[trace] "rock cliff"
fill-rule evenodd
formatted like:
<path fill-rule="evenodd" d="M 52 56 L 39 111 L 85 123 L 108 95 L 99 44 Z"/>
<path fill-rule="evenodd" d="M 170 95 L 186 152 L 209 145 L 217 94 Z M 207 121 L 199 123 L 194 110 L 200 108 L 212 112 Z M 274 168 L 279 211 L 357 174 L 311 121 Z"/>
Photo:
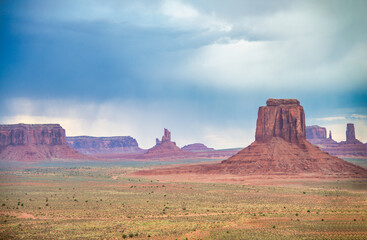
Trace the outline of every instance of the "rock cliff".
<path fill-rule="evenodd" d="M 311 138 L 307 133 L 307 140 L 311 143 L 317 146 L 322 150 L 327 152 L 332 155 L 345 158 L 367 158 L 367 145 L 359 141 L 355 136 L 355 131 L 354 124 L 348 122 L 346 133 L 346 141 L 338 142 L 334 141 L 331 136 L 331 130 L 329 134 L 329 138 L 319 138 L 318 136 Z M 307 129 L 314 127 L 307 127 Z"/>
<path fill-rule="evenodd" d="M 189 154 L 187 153 L 176 146 L 176 143 L 171 141 L 171 134 L 169 130 L 165 129 L 164 130 L 164 134 L 161 141 L 156 141 L 156 145 L 152 148 L 147 150 L 147 152 L 141 157 L 146 158 L 163 158 L 180 155 L 185 155 Z"/>
<path fill-rule="evenodd" d="M 217 174 L 254 175 L 304 175 L 315 177 L 323 177 L 327 176 L 340 177 L 367 177 L 367 169 L 360 167 L 328 154 L 310 143 L 306 139 L 305 115 L 302 107 L 296 99 L 269 99 L 266 106 L 259 108 L 256 133 L 256 140 L 252 144 L 226 160 L 218 164 L 206 164 L 191 166 L 186 166 L 143 171 L 136 173 L 144 175 L 192 173 Z"/>
<path fill-rule="evenodd" d="M 265 142 L 269 141 L 274 137 L 278 137 L 283 139 L 288 142 L 293 143 L 297 143 L 304 139 L 306 135 L 305 128 L 306 128 L 305 123 L 304 111 L 302 106 L 300 106 L 299 101 L 295 99 L 269 99 L 267 102 L 267 106 L 261 107 L 259 108 L 255 138 L 256 141 L 261 142 Z"/>
<path fill-rule="evenodd" d="M 85 159 L 84 155 L 66 145 L 66 141 L 65 130 L 58 124 L 14 124 L 10 125 L 0 125 L 0 159 L 3 160 L 26 161 L 32 162 L 33 161 L 53 159 Z"/>
<path fill-rule="evenodd" d="M 309 139 L 326 139 L 326 128 L 315 125 L 311 126 L 307 126 L 306 129 L 306 138 Z"/>
<path fill-rule="evenodd" d="M 133 138 L 129 136 L 104 137 L 79 136 L 73 137 L 67 137 L 66 140 L 68 145 L 73 148 L 76 149 L 82 153 L 90 155 L 91 154 L 117 153 L 141 153 L 144 151 L 138 145 L 137 141 Z"/>
<path fill-rule="evenodd" d="M 346 143 L 349 144 L 358 144 L 362 143 L 360 141 L 356 139 L 355 132 L 355 128 L 353 123 L 349 123 L 347 124 L 346 135 Z"/>

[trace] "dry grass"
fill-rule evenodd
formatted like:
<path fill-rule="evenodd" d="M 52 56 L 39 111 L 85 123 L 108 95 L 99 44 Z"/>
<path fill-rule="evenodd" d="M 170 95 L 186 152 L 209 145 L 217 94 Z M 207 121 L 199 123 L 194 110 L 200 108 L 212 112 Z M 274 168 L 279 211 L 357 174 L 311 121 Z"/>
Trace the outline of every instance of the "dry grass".
<path fill-rule="evenodd" d="M 0 239 L 122 239 L 125 234 L 127 239 L 131 233 L 133 239 L 284 239 L 365 239 L 367 235 L 367 180 L 309 181 L 270 186 L 248 184 L 202 183 L 186 182 L 165 182 L 128 176 L 132 169 L 125 168 L 35 168 L 0 172 Z"/>

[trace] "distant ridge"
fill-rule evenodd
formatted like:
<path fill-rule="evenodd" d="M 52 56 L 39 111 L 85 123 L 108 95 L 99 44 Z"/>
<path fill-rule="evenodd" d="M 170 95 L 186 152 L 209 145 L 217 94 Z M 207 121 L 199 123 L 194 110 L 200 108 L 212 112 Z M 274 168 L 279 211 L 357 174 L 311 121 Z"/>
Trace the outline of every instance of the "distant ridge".
<path fill-rule="evenodd" d="M 129 136 L 123 136 L 103 137 L 81 136 L 75 136 L 73 137 L 66 137 L 67 144 L 71 147 L 83 153 L 88 155 L 93 154 L 116 153 L 142 153 L 145 151 L 139 147 L 137 141 L 133 138 Z"/>
<path fill-rule="evenodd" d="M 0 125 L 0 160 L 5 160 L 10 162 L 15 161 L 29 163 L 46 160 L 59 159 L 88 159 L 88 157 L 74 149 L 66 145 L 65 130 L 58 124 L 21 124 Z"/>

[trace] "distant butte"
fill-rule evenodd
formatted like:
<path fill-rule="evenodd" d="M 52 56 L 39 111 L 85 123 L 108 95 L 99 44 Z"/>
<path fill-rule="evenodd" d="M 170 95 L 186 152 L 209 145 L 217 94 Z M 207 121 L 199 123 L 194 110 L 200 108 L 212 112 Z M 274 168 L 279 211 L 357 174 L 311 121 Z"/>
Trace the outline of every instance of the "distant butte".
<path fill-rule="evenodd" d="M 87 157 L 76 150 L 66 145 L 66 141 L 65 130 L 58 124 L 14 124 L 10 125 L 0 125 L 0 160 L 24 162 L 36 162 L 44 160 L 59 159 L 87 159 Z"/>
<path fill-rule="evenodd" d="M 193 144 L 186 145 L 180 149 L 182 149 L 182 150 L 190 152 L 201 152 L 210 151 L 214 151 L 214 148 L 209 148 L 205 145 L 201 143 L 195 143 Z"/>
<path fill-rule="evenodd" d="M 178 147 L 177 148 L 176 143 L 171 141 L 171 133 L 168 129 L 164 129 L 164 134 L 159 142 L 158 138 L 157 140 L 156 138 L 156 144 L 153 148 L 146 150 L 148 151 L 141 156 L 143 158 L 155 158 L 153 159 L 160 158 L 166 158 L 178 156 L 182 156 L 189 155 L 189 154 Z"/>
<path fill-rule="evenodd" d="M 66 137 L 66 141 L 69 146 L 75 149 L 84 154 L 90 155 L 94 154 L 123 153 L 142 153 L 145 151 L 139 147 L 137 141 L 133 138 L 129 136 L 102 137 L 80 136 L 76 136 L 74 137 Z"/>
<path fill-rule="evenodd" d="M 367 169 L 360 167 L 328 154 L 310 143 L 306 139 L 306 127 L 304 110 L 297 99 L 269 99 L 266 106 L 259 107 L 255 138 L 255 142 L 250 145 L 231 157 L 217 164 L 206 164 L 176 167 L 141 171 L 136 173 L 142 175 L 157 175 L 186 173 L 207 174 L 259 175 L 288 175 L 310 174 L 314 177 L 323 177 L 327 176 L 342 177 L 367 177 Z"/>
<path fill-rule="evenodd" d="M 329 134 L 329 138 L 326 138 L 326 128 L 324 128 L 317 126 L 313 126 L 307 127 L 307 140 L 311 143 L 317 146 L 322 150 L 327 152 L 332 155 L 340 157 L 349 158 L 360 158 L 367 159 L 367 144 L 364 144 L 357 139 L 355 135 L 355 128 L 353 123 L 348 123 L 346 131 L 346 141 L 339 142 L 333 141 L 331 132 L 331 130 Z M 311 129 L 313 133 L 315 131 L 319 132 L 321 131 L 325 133 L 316 135 L 311 133 Z"/>

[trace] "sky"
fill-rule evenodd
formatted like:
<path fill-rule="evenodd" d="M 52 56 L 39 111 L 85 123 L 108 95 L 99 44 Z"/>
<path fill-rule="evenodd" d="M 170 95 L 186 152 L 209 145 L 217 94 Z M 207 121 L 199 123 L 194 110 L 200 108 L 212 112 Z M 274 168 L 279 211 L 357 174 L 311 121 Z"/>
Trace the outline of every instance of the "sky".
<path fill-rule="evenodd" d="M 162 137 L 164 127 L 172 131 L 172 139 L 181 147 L 187 144 L 199 142 L 218 149 L 244 147 L 254 141 L 258 106 L 264 106 L 267 98 L 297 98 L 305 109 L 307 125 L 320 125 L 332 131 L 334 140 L 340 141 L 345 140 L 346 123 L 355 123 L 357 139 L 367 143 L 367 0 L 304 1 L 278 0 L 269 1 L 225 0 L 139 0 L 133 1 L 105 0 L 101 1 L 91 0 L 0 0 L 0 123 L 60 123 L 66 130 L 67 136 L 89 135 L 94 136 L 133 136 L 142 148 L 153 147 L 156 137 Z"/>

